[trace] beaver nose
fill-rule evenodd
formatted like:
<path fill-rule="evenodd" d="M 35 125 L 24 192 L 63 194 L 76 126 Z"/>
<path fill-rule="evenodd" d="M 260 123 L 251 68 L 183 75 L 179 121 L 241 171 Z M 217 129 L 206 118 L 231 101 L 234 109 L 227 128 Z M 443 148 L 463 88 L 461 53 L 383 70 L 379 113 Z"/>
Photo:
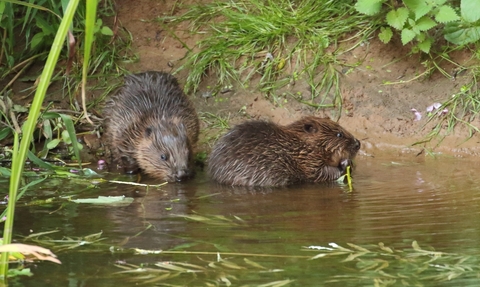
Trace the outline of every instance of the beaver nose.
<path fill-rule="evenodd" d="M 190 174 L 188 170 L 179 170 L 175 176 L 175 180 L 178 182 L 183 181 L 188 178 L 189 178 Z"/>
<path fill-rule="evenodd" d="M 361 146 L 360 140 L 359 142 L 356 138 L 354 141 L 354 148 L 357 150 L 359 150 Z"/>

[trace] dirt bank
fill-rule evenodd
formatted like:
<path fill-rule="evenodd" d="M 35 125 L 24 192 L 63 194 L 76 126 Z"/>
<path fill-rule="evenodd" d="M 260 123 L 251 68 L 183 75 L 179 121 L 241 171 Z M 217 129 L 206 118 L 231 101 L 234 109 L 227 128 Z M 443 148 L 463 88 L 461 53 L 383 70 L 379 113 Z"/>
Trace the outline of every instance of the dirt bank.
<path fill-rule="evenodd" d="M 200 95 L 206 88 L 195 95 L 190 95 L 200 113 L 211 112 L 229 118 L 230 125 L 251 118 L 261 118 L 284 124 L 292 121 L 304 115 L 327 115 L 334 118 L 339 118 L 339 123 L 346 128 L 362 141 L 362 154 L 374 156 L 383 153 L 421 155 L 430 153 L 435 143 L 411 146 L 416 142 L 421 140 L 431 131 L 433 124 L 426 124 L 427 120 L 425 109 L 435 102 L 443 102 L 459 90 L 468 79 L 466 75 L 461 75 L 452 80 L 436 72 L 427 79 L 421 77 L 411 81 L 425 71 L 421 53 L 407 56 L 409 49 L 394 41 L 388 45 L 381 44 L 375 38 L 343 55 L 340 60 L 347 64 L 354 64 L 364 59 L 361 64 L 343 74 L 341 81 L 344 105 L 344 109 L 341 115 L 325 111 L 318 111 L 292 99 L 279 105 L 266 98 L 256 91 L 254 85 L 248 90 L 243 90 L 236 87 L 230 92 L 214 98 L 205 98 Z M 172 12 L 172 4 L 161 1 L 141 0 L 137 1 L 117 0 L 119 18 L 123 26 L 131 32 L 134 38 L 134 47 L 140 56 L 140 61 L 128 67 L 131 72 L 150 70 L 174 71 L 181 63 L 187 51 L 178 40 L 174 38 L 157 23 L 153 19 Z M 433 152 L 463 157 L 476 156 L 480 153 L 478 135 L 465 142 L 468 135 L 466 130 L 458 129 L 454 134 L 447 137 Z M 185 31 L 176 31 L 178 37 L 192 48 L 198 39 Z M 290 89 L 309 95 L 308 86 L 300 81 Z M 461 64 L 471 56 L 466 52 L 460 52 L 455 55 L 453 60 Z M 415 122 L 412 107 L 422 112 L 423 116 L 421 120 Z M 182 71 L 177 76 L 181 83 L 185 81 L 187 71 Z M 387 82 L 397 82 L 401 80 L 406 82 L 399 84 L 383 84 Z M 444 66 L 445 71 L 452 72 L 454 67 Z M 207 141 L 204 134 L 204 147 L 208 148 Z"/>

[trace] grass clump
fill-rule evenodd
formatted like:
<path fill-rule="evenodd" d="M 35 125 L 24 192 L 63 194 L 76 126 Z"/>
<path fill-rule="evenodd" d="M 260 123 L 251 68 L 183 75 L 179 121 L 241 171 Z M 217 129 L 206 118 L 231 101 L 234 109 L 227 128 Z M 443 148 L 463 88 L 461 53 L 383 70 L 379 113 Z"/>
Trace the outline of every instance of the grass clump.
<path fill-rule="evenodd" d="M 66 39 L 62 43 L 62 47 L 66 46 L 55 65 L 47 98 L 48 104 L 43 105 L 35 136 L 46 140 L 45 147 L 38 155 L 42 158 L 60 142 L 66 143 L 69 148 L 73 145 L 76 159 L 78 159 L 78 146 L 74 140 L 75 128 L 82 124 L 88 124 L 87 130 L 98 130 L 101 122 L 94 110 L 117 85 L 108 82 L 112 77 L 117 78 L 126 73 L 122 64 L 136 59 L 131 49 L 132 38 L 128 31 L 122 29 L 114 19 L 115 14 L 113 1 L 109 0 L 97 1 L 99 7 L 93 12 L 100 17 L 94 20 L 92 31 L 92 48 L 86 47 L 85 34 L 87 9 L 85 5 L 79 5 L 71 23 Z M 1 16 L 0 21 L 0 30 L 3 34 L 0 45 L 0 83 L 2 87 L 0 91 L 0 140 L 4 144 L 10 144 L 13 134 L 21 134 L 21 129 L 27 118 L 27 106 L 31 104 L 29 99 L 36 90 L 49 51 L 69 1 L 32 0 L 24 2 L 11 0 L 0 3 Z M 79 93 L 81 89 L 83 62 L 86 50 L 92 51 L 89 63 L 86 68 L 89 84 L 87 94 L 96 94 L 95 98 L 87 101 L 82 111 Z M 93 123 L 85 121 L 85 113 L 92 114 Z M 64 131 L 61 137 L 51 132 L 60 129 Z"/>
<path fill-rule="evenodd" d="M 302 1 L 284 0 L 280 1 L 266 0 L 256 0 L 252 1 L 240 0 L 197 5 L 190 7 L 182 16 L 159 19 L 163 21 L 169 20 L 175 23 L 189 21 L 190 29 L 198 33 L 207 33 L 194 49 L 187 48 L 192 52 L 187 56 L 186 63 L 178 69 L 189 69 L 189 75 L 184 88 L 188 91 L 197 91 L 201 81 L 208 74 L 217 79 L 216 87 L 218 90 L 235 82 L 245 83 L 257 76 L 259 89 L 269 96 L 274 96 L 275 91 L 288 85 L 293 85 L 299 78 L 305 78 L 311 88 L 312 94 L 309 102 L 320 96 L 339 96 L 338 84 L 339 76 L 337 57 L 343 52 L 339 49 L 339 43 L 345 35 L 357 31 L 347 41 L 352 42 L 351 46 L 357 45 L 374 31 L 376 26 L 375 22 L 369 21 L 366 16 L 355 13 L 354 1 L 326 1 L 306 0 Z M 336 103 L 331 98 L 330 103 Z"/>
<path fill-rule="evenodd" d="M 469 133 L 467 140 L 480 131 L 479 127 L 474 124 L 480 113 L 480 91 L 478 83 L 478 80 L 480 76 L 480 67 L 475 67 L 470 70 L 472 80 L 466 84 L 462 86 L 458 92 L 453 94 L 451 97 L 441 104 L 441 106 L 429 113 L 427 123 L 433 122 L 435 123 L 431 131 L 422 140 L 414 144 L 422 144 L 436 140 L 436 146 L 439 146 L 445 137 L 453 133 L 457 126 L 463 126 Z"/>

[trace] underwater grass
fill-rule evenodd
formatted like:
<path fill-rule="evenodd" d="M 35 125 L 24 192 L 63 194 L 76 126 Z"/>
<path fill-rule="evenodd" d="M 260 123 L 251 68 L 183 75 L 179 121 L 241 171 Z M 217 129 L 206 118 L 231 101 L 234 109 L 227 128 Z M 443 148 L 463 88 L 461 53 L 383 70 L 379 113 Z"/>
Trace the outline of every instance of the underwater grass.
<path fill-rule="evenodd" d="M 257 0 L 249 1 L 240 1 L 217 2 L 191 6 L 183 15 L 176 17 L 159 18 L 160 21 L 170 21 L 177 24 L 186 21 L 190 23 L 190 29 L 206 35 L 187 57 L 186 63 L 176 71 L 186 69 L 190 71 L 184 88 L 188 91 L 197 91 L 203 78 L 209 74 L 217 79 L 216 88 L 218 89 L 236 82 L 244 83 L 258 76 L 260 89 L 268 96 L 274 96 L 275 91 L 299 79 L 305 79 L 312 88 L 312 98 L 309 102 L 318 97 L 335 97 L 340 100 L 329 100 L 333 105 L 341 100 L 337 87 L 340 73 L 332 64 L 337 64 L 337 57 L 343 53 L 338 47 L 341 39 L 353 31 L 354 35 L 344 41 L 353 42 L 352 47 L 357 45 L 375 31 L 376 23 L 355 12 L 354 1 L 318 1 L 314 0 L 296 1 L 289 0 L 275 1 L 271 0 L 261 1 Z"/>
<path fill-rule="evenodd" d="M 122 270 L 116 274 L 136 284 L 162 283 L 167 286 L 176 286 L 175 284 L 185 284 L 186 280 L 196 286 L 218 286 L 240 284 L 244 286 L 282 286 L 297 282 L 301 285 L 305 270 L 315 271 L 325 286 L 428 286 L 449 282 L 453 284 L 471 280 L 478 283 L 479 263 L 477 254 L 460 254 L 435 251 L 432 247 L 422 248 L 417 241 L 412 241 L 411 247 L 393 248 L 382 243 L 362 245 L 347 243 L 345 247 L 332 242 L 325 246 L 306 246 L 299 250 L 300 255 L 293 255 L 258 253 L 191 251 L 133 249 L 132 251 L 137 255 L 154 259 L 153 263 L 148 261 L 140 265 L 118 262 L 115 266 Z M 169 261 L 155 261 L 161 254 L 168 255 Z M 331 269 L 331 271 L 323 270 L 323 268 Z"/>

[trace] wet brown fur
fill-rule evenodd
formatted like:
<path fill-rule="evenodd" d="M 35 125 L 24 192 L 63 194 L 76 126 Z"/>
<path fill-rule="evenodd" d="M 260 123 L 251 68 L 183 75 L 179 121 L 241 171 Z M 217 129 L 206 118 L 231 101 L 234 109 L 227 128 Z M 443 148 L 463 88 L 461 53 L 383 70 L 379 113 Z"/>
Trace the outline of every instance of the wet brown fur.
<path fill-rule="evenodd" d="M 198 139 L 199 129 L 199 120 L 193 105 L 182 91 L 175 77 L 167 73 L 159 72 L 146 72 L 132 75 L 126 77 L 124 86 L 112 97 L 106 103 L 104 111 L 105 121 L 105 132 L 114 160 L 123 166 L 126 172 L 134 172 L 139 169 L 150 176 L 171 182 L 182 180 L 191 176 L 192 172 L 192 150 Z"/>
<path fill-rule="evenodd" d="M 308 116 L 286 126 L 280 126 L 270 122 L 258 121 L 249 121 L 236 126 L 219 140 L 214 147 L 208 161 L 208 170 L 213 179 L 223 184 L 239 186 L 281 186 L 304 182 L 319 182 L 336 180 L 345 173 L 346 168 L 351 162 L 360 148 L 360 142 L 338 124 L 327 118 Z"/>

